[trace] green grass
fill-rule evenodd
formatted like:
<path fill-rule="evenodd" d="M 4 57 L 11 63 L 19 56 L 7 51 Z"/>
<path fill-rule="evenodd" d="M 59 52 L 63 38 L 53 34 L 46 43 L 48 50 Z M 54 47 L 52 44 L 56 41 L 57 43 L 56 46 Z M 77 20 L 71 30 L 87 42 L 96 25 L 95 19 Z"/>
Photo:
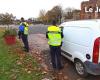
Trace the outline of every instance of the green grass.
<path fill-rule="evenodd" d="M 0 80 L 41 80 L 41 79 L 43 76 L 40 70 L 39 69 L 39 65 L 37 63 L 30 55 L 26 54 L 24 55 L 23 53 L 24 57 L 22 55 L 22 57 L 17 54 L 18 53 L 14 51 L 16 47 L 18 48 L 18 46 L 8 46 L 4 43 L 4 41 L 2 37 L 2 32 L 0 32 Z"/>

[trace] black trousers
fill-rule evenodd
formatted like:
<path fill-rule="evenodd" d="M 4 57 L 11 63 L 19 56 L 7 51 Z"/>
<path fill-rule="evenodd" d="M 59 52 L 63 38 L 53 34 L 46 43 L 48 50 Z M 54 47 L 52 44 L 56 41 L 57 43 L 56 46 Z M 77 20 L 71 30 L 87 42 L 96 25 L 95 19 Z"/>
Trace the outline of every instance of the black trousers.
<path fill-rule="evenodd" d="M 62 68 L 61 59 L 61 46 L 50 46 L 50 48 L 51 60 L 53 68 L 59 70 Z"/>
<path fill-rule="evenodd" d="M 28 52 L 29 50 L 28 39 L 28 35 L 23 35 L 25 34 L 22 35 L 22 39 L 24 46 L 24 47 Z"/>

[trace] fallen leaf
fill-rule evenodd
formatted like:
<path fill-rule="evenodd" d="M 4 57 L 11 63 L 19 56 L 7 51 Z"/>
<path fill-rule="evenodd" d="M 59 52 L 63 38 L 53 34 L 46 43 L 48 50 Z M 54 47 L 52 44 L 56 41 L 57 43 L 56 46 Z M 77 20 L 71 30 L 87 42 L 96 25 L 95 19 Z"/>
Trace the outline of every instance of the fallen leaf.
<path fill-rule="evenodd" d="M 53 75 L 52 80 L 59 80 L 58 77 L 54 76 Z"/>
<path fill-rule="evenodd" d="M 36 69 L 39 71 L 41 71 L 41 68 Z"/>
<path fill-rule="evenodd" d="M 23 60 L 23 57 L 20 57 L 20 60 Z"/>
<path fill-rule="evenodd" d="M 28 71 L 28 69 L 26 68 L 23 70 Z"/>
<path fill-rule="evenodd" d="M 41 61 L 42 61 L 42 58 L 39 57 L 38 60 Z"/>
<path fill-rule="evenodd" d="M 37 73 L 35 75 L 37 76 L 41 74 Z"/>
<path fill-rule="evenodd" d="M 36 71 L 37 69 L 37 67 L 32 68 Z"/>
<path fill-rule="evenodd" d="M 44 63 L 41 64 L 41 65 L 45 71 L 49 71 L 48 68 L 48 66 Z"/>
<path fill-rule="evenodd" d="M 28 74 L 32 73 L 30 72 L 32 71 L 27 71 Z"/>
<path fill-rule="evenodd" d="M 17 65 L 21 65 L 22 63 L 19 61 L 17 61 Z"/>
<path fill-rule="evenodd" d="M 64 76 L 64 80 L 68 80 L 68 76 Z"/>
<path fill-rule="evenodd" d="M 43 75 L 48 73 L 45 71 L 42 72 Z"/>
<path fill-rule="evenodd" d="M 16 80 L 17 79 L 17 75 L 13 74 L 10 75 L 11 80 Z"/>
<path fill-rule="evenodd" d="M 47 78 L 43 78 L 45 79 L 41 79 L 44 80 L 51 80 Z"/>

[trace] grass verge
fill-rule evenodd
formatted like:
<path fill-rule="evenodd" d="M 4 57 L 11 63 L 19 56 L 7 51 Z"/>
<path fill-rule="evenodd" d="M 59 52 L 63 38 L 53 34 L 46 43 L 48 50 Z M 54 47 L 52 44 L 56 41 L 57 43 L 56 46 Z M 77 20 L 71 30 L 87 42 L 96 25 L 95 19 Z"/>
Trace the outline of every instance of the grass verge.
<path fill-rule="evenodd" d="M 23 53 L 24 52 L 20 50 L 20 47 L 18 42 L 16 45 L 8 46 L 4 43 L 4 39 L 2 38 L 3 32 L 1 31 L 4 31 L 0 29 L 0 80 L 41 80 L 43 76 L 38 64 L 37 63 L 29 54 Z"/>

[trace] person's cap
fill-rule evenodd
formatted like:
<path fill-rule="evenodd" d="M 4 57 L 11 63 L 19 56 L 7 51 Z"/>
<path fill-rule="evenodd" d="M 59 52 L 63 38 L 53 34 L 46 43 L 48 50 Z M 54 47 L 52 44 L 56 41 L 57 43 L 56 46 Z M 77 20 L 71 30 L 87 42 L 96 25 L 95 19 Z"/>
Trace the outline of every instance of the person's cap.
<path fill-rule="evenodd" d="M 25 18 L 21 17 L 21 21 L 24 21 L 24 19 Z"/>

